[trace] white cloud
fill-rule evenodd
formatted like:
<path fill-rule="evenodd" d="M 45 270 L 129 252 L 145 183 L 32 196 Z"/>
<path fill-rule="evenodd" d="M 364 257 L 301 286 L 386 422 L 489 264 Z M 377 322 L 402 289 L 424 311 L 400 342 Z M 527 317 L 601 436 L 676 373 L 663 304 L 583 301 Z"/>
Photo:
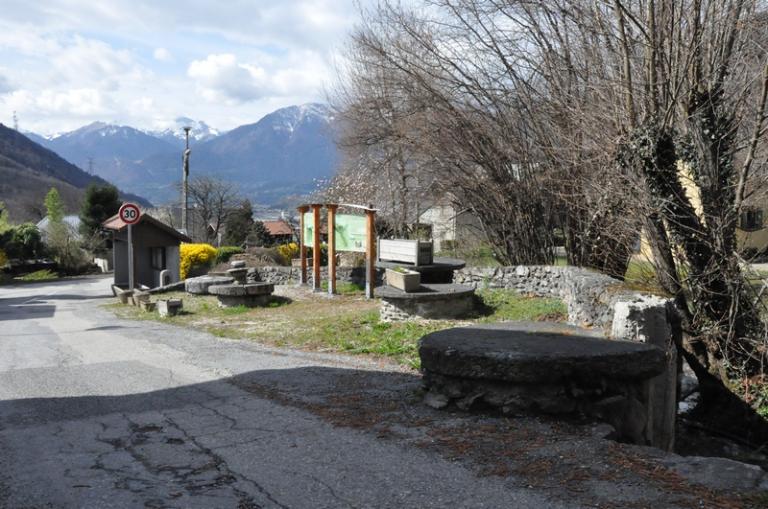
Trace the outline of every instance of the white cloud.
<path fill-rule="evenodd" d="M 204 60 L 196 60 L 191 62 L 187 72 L 189 76 L 195 79 L 204 97 L 211 101 L 225 100 L 236 102 L 245 102 L 257 99 L 265 94 L 266 72 L 258 66 L 238 63 L 234 54 L 217 54 L 210 55 Z"/>
<path fill-rule="evenodd" d="M 14 89 L 10 82 L 4 75 L 0 74 L 0 94 L 3 94 L 8 93 L 13 91 Z"/>
<path fill-rule="evenodd" d="M 153 57 L 157 60 L 163 62 L 168 62 L 173 60 L 173 57 L 169 50 L 163 47 L 160 47 L 155 49 L 153 53 Z"/>
<path fill-rule="evenodd" d="M 114 121 L 146 128 L 183 116 L 204 120 L 211 125 L 225 129 L 252 122 L 274 109 L 292 104 L 323 100 L 323 89 L 331 82 L 333 60 L 356 16 L 353 0 L 286 0 L 278 2 L 191 0 L 158 2 L 154 0 L 112 0 L 106 4 L 87 0 L 47 0 L 41 3 L 24 0 L 1 0 L 0 23 L 0 122 L 10 117 L 15 108 L 27 127 L 48 133 L 68 129 L 95 120 Z"/>

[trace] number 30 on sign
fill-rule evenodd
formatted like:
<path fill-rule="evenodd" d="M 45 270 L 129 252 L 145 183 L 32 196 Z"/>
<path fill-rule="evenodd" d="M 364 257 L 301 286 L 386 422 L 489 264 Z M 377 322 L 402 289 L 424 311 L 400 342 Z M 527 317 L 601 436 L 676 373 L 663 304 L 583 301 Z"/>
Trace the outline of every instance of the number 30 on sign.
<path fill-rule="evenodd" d="M 141 212 L 137 204 L 131 203 L 124 203 L 119 210 L 119 216 L 122 221 L 127 224 L 134 224 L 138 222 L 141 216 Z"/>

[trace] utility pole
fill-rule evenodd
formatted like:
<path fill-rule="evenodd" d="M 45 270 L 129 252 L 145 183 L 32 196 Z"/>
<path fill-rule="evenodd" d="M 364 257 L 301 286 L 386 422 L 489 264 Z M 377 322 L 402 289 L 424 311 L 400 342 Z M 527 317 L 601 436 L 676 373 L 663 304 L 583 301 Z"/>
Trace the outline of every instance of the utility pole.
<path fill-rule="evenodd" d="M 191 151 L 189 147 L 189 132 L 192 127 L 184 127 L 186 142 L 186 147 L 183 156 L 183 173 L 182 196 L 182 228 L 188 236 L 190 234 L 188 227 L 188 188 L 189 166 L 189 159 Z"/>
<path fill-rule="evenodd" d="M 18 121 L 17 112 L 15 111 L 13 111 L 13 118 L 14 130 L 18 132 L 19 132 Z"/>
<path fill-rule="evenodd" d="M 90 175 L 94 175 L 94 166 L 93 159 L 94 158 L 90 157 L 88 159 L 88 172 Z"/>

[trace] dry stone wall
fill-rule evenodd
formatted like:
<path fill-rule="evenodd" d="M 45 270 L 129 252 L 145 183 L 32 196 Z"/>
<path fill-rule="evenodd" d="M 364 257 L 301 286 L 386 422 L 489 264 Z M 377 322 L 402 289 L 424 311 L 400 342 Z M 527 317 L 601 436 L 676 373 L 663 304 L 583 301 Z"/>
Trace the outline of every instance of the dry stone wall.
<path fill-rule="evenodd" d="M 566 303 L 568 310 L 569 322 L 575 325 L 599 328 L 609 331 L 612 325 L 615 305 L 619 301 L 631 299 L 636 293 L 624 288 L 621 282 L 608 276 L 582 268 L 566 266 L 510 266 L 506 267 L 481 268 L 469 267 L 455 272 L 454 283 L 469 285 L 479 288 L 502 288 L 542 297 L 554 297 L 562 299 Z"/>
<path fill-rule="evenodd" d="M 299 281 L 301 269 L 298 267 L 274 266 L 267 266 L 249 269 L 249 273 L 248 278 L 249 282 L 254 281 L 259 281 L 269 283 L 276 285 L 297 284 Z M 351 282 L 360 285 L 365 285 L 365 267 L 339 267 L 336 269 L 337 277 L 337 282 Z M 321 281 L 327 281 L 327 267 L 323 266 L 321 269 Z M 383 270 L 377 270 L 377 285 L 382 283 L 383 275 Z M 312 283 L 313 276 L 311 267 L 309 267 L 307 272 L 308 276 L 308 283 Z"/>

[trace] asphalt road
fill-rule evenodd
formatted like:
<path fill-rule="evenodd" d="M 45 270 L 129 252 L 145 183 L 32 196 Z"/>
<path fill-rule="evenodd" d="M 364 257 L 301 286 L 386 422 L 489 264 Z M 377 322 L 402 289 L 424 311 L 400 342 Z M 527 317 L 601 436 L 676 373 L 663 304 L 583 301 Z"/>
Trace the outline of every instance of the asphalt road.
<path fill-rule="evenodd" d="M 375 373 L 375 367 L 362 360 L 265 349 L 251 343 L 224 340 L 211 335 L 150 322 L 119 320 L 99 305 L 110 301 L 109 280 L 102 278 L 0 287 L 0 508 L 185 507 L 216 508 L 289 507 L 293 508 L 434 507 L 550 508 L 571 506 L 548 497 L 545 490 L 535 490 L 497 476 L 479 476 L 465 465 L 428 450 L 386 440 L 364 430 L 334 424 L 314 413 L 246 388 L 263 380 L 278 387 L 303 382 L 308 387 L 325 383 L 318 370 L 342 374 L 353 383 Z"/>

